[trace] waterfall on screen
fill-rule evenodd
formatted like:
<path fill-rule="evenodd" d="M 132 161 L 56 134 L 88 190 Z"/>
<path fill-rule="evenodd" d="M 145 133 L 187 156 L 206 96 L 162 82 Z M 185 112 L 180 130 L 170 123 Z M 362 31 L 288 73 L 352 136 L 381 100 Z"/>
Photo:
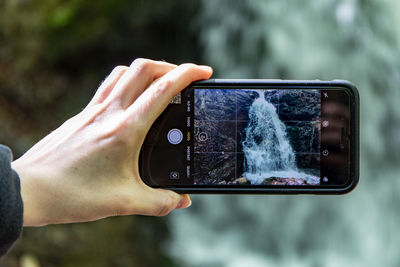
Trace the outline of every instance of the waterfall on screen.
<path fill-rule="evenodd" d="M 279 118 L 275 106 L 267 101 L 262 93 L 252 104 L 249 110 L 249 116 L 250 120 L 248 125 L 245 130 L 245 139 L 242 144 L 245 157 L 243 176 L 247 178 L 252 184 L 261 184 L 265 179 L 272 178 L 290 178 L 303 179 L 310 183 L 319 183 L 319 178 L 299 171 L 296 164 L 295 155 L 287 137 L 285 124 Z"/>
<path fill-rule="evenodd" d="M 275 107 L 265 99 L 263 93 L 254 101 L 249 111 L 249 116 L 250 120 L 245 132 L 245 139 L 243 143 L 243 151 L 245 155 L 245 173 L 242 175 L 253 183 L 259 184 L 266 178 L 277 176 L 288 176 L 282 178 L 290 178 L 290 172 L 296 171 L 295 155 L 286 135 L 286 128 L 283 122 L 279 118 Z"/>

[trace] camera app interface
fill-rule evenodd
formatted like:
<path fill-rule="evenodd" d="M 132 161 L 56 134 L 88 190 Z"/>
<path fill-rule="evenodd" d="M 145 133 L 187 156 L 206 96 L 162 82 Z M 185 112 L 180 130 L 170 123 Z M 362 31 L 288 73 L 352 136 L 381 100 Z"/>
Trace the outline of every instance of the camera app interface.
<path fill-rule="evenodd" d="M 253 89 L 194 89 L 193 102 L 193 118 L 192 169 L 191 178 L 193 183 L 199 185 L 320 185 L 321 181 L 320 159 L 321 135 L 321 90 L 296 90 Z"/>
<path fill-rule="evenodd" d="M 153 125 L 146 137 L 142 152 L 142 172 L 148 184 L 157 186 L 204 187 L 211 186 L 226 187 L 315 186 L 331 186 L 342 185 L 349 181 L 350 159 L 350 126 L 349 96 L 345 90 L 333 88 L 305 89 L 301 88 L 289 89 L 285 88 L 273 89 L 190 88 L 177 95 Z"/>

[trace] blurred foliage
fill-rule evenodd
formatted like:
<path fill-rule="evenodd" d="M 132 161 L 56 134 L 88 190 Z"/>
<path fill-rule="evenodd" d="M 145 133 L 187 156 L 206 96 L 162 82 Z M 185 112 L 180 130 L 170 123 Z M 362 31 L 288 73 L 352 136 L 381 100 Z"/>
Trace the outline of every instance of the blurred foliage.
<path fill-rule="evenodd" d="M 21 266 L 20 263 L 24 256 L 29 255 L 37 261 L 42 266 L 50 267 L 95 266 L 101 267 L 116 266 L 176 266 L 163 252 L 160 245 L 168 236 L 168 230 L 165 223 L 165 218 L 156 218 L 140 216 L 128 216 L 130 217 L 110 218 L 94 222 L 68 225 L 55 225 L 34 229 L 24 230 L 23 237 L 13 249 L 11 254 L 7 256 L 5 263 L 8 266 Z"/>
<path fill-rule="evenodd" d="M 15 153 L 19 155 L 51 129 L 57 126 L 67 118 L 80 110 L 89 99 L 100 82 L 115 65 L 122 64 L 128 65 L 137 57 L 145 57 L 170 61 L 177 63 L 199 60 L 197 36 L 190 24 L 192 17 L 197 8 L 197 1 L 170 0 L 164 1 L 118 0 L 114 1 L 104 0 L 90 2 L 79 0 L 68 1 L 54 0 L 33 1 L 27 0 L 2 0 L 0 4 L 0 116 L 1 125 L 0 142 L 12 145 Z"/>
<path fill-rule="evenodd" d="M 0 143 L 10 146 L 17 157 L 45 135 L 64 121 L 81 110 L 89 100 L 99 84 L 115 65 L 129 65 L 136 57 L 145 57 L 179 63 L 188 62 L 196 62 L 200 60 L 198 38 L 191 20 L 198 8 L 198 1 L 170 0 L 161 1 L 151 0 L 103 0 L 93 1 L 73 0 L 69 1 L 53 0 L 1 0 L 0 5 Z M 112 218 L 102 221 L 83 224 L 50 226 L 36 229 L 24 229 L 23 236 L 11 252 L 2 262 L 6 266 L 20 266 L 24 262 L 35 262 L 42 266 L 176 266 L 161 249 L 169 234 L 164 219 L 132 216 L 124 218 Z"/>

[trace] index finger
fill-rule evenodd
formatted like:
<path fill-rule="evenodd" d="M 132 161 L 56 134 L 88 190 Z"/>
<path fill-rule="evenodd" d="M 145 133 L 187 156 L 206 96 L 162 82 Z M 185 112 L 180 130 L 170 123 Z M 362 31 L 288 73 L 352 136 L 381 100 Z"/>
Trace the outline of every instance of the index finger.
<path fill-rule="evenodd" d="M 158 81 L 155 82 L 137 98 L 135 102 L 127 109 L 128 116 L 128 120 L 132 120 L 137 122 L 140 117 L 144 127 L 148 130 L 152 124 L 167 106 L 170 102 L 172 98 L 191 83 L 198 80 L 207 79 L 212 75 L 212 68 L 207 66 L 200 66 L 192 64 L 182 64 L 161 77 Z"/>

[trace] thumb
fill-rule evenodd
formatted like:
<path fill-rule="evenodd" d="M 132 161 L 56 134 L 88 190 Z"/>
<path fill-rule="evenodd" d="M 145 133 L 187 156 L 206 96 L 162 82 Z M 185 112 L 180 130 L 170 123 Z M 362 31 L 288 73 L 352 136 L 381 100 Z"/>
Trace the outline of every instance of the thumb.
<path fill-rule="evenodd" d="M 133 196 L 134 200 L 134 204 L 130 213 L 133 214 L 138 214 L 156 216 L 164 216 L 168 214 L 175 209 L 187 208 L 191 205 L 191 201 L 188 194 L 179 194 L 175 192 L 170 190 L 160 189 L 156 189 L 143 185 L 142 190 Z"/>

